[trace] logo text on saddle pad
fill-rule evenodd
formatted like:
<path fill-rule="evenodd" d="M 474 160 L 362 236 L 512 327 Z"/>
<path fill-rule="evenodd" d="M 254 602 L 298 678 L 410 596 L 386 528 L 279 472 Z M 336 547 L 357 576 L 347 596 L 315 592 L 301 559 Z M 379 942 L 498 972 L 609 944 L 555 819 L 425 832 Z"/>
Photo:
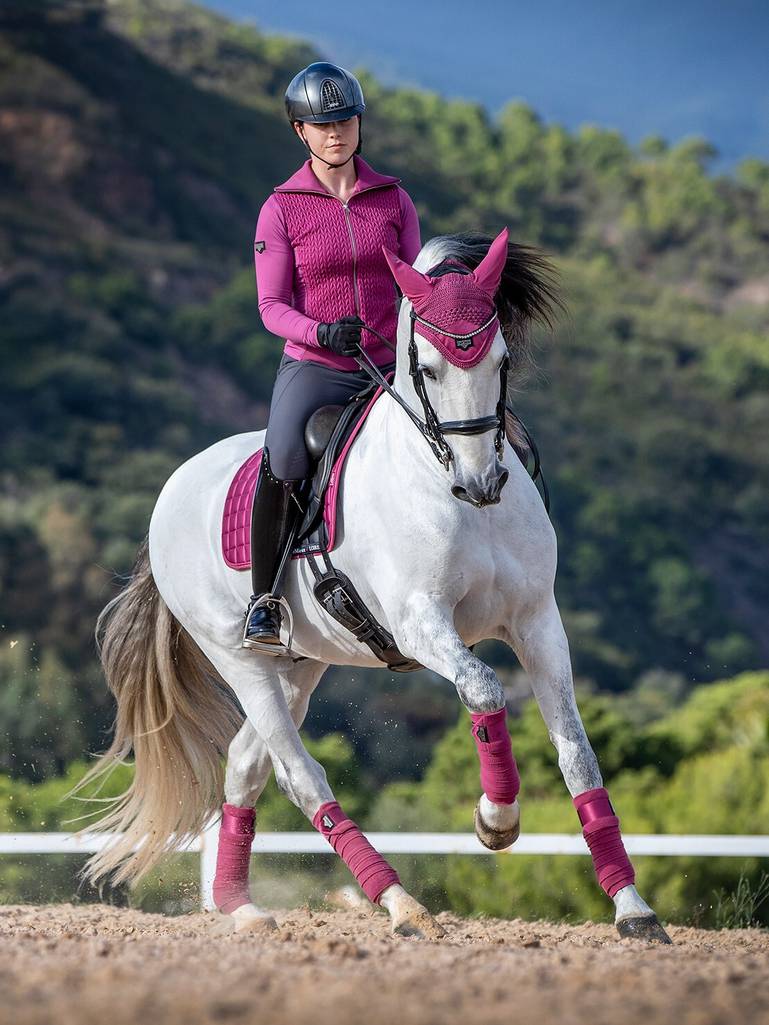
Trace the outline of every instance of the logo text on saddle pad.
<path fill-rule="evenodd" d="M 261 253 L 265 250 L 266 246 L 266 241 L 254 241 L 254 248 L 256 252 Z"/>

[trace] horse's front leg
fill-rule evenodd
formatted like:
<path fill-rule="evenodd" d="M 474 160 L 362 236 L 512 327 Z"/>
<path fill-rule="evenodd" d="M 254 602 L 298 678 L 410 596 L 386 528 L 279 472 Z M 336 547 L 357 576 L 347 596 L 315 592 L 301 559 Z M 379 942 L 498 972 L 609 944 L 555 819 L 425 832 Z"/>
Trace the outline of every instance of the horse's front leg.
<path fill-rule="evenodd" d="M 615 904 L 615 923 L 621 936 L 634 936 L 665 943 L 671 942 L 652 910 L 638 893 L 634 884 L 635 874 L 622 842 L 619 823 L 604 787 L 597 760 L 589 741 L 576 704 L 568 642 L 554 597 L 551 595 L 541 610 L 510 634 L 510 641 L 528 676 L 551 740 L 557 751 L 559 766 L 583 827 L 583 834 L 590 848 L 599 883 Z"/>
<path fill-rule="evenodd" d="M 254 657 L 252 652 L 218 650 L 206 653 L 235 692 L 257 737 L 268 753 L 279 789 L 301 810 L 345 862 L 368 898 L 386 908 L 391 915 L 393 933 L 433 938 L 444 936 L 444 931 L 425 909 L 404 890 L 396 872 L 372 846 L 355 823 L 344 813 L 329 787 L 324 769 L 304 747 L 281 684 L 278 660 L 272 656 Z M 263 772 L 256 765 L 252 782 L 258 787 Z M 240 799 L 245 799 L 245 792 L 241 790 Z"/>
<path fill-rule="evenodd" d="M 396 642 L 401 650 L 454 683 L 460 699 L 471 714 L 473 736 L 479 756 L 482 793 L 475 811 L 475 831 L 480 841 L 488 848 L 498 850 L 508 847 L 518 838 L 520 827 L 520 810 L 518 802 L 519 778 L 506 723 L 507 713 L 503 688 L 494 671 L 468 649 L 454 627 L 452 610 L 436 603 L 434 597 L 416 593 L 403 602 L 401 621 L 395 627 Z"/>

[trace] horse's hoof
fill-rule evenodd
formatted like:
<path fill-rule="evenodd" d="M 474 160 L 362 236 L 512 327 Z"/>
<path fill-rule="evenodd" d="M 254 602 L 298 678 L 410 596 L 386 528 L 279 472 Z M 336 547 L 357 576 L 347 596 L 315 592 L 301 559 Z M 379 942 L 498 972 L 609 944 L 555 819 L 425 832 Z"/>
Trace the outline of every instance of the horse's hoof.
<path fill-rule="evenodd" d="M 230 914 L 225 917 L 231 920 L 233 928 L 235 932 L 255 935 L 273 933 L 278 929 L 277 923 L 272 915 L 267 912 L 261 911 L 253 904 L 246 904 L 237 908 Z"/>
<path fill-rule="evenodd" d="M 479 802 L 474 809 L 474 827 L 477 838 L 486 848 L 495 851 L 502 850 L 508 848 L 518 839 L 520 832 L 520 819 L 511 829 L 499 831 L 492 829 L 486 825 L 481 816 Z"/>
<path fill-rule="evenodd" d="M 446 936 L 446 931 L 430 914 L 426 909 L 422 908 L 411 912 L 404 918 L 397 922 L 393 922 L 391 934 L 404 937 L 414 937 L 419 939 L 434 940 L 440 939 Z"/>
<path fill-rule="evenodd" d="M 650 942 L 666 944 L 672 944 L 672 941 L 654 914 L 647 916 L 639 916 L 622 919 L 615 924 L 621 938 L 641 939 Z"/>

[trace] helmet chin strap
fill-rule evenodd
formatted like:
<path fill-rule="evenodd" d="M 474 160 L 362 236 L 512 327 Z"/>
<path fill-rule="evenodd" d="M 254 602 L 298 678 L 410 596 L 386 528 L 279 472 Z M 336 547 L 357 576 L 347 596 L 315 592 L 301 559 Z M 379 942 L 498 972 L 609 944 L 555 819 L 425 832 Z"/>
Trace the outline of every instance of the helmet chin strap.
<path fill-rule="evenodd" d="M 306 139 L 303 128 L 302 127 L 301 137 L 304 144 L 311 154 L 326 164 L 328 168 L 338 168 L 344 166 L 355 154 L 354 150 L 347 159 L 341 163 L 337 164 L 331 163 L 313 151 Z M 360 133 L 359 135 L 359 142 L 360 140 Z"/>

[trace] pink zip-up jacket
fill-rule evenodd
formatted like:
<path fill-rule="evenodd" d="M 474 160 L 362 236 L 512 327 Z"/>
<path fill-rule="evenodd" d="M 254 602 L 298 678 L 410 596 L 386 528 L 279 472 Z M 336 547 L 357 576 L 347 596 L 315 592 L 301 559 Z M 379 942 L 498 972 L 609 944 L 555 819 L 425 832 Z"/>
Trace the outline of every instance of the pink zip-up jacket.
<path fill-rule="evenodd" d="M 357 315 L 395 344 L 397 320 L 397 289 L 381 248 L 384 244 L 411 265 L 421 248 L 418 216 L 412 200 L 399 184 L 400 178 L 377 173 L 358 155 L 353 156 L 358 178 L 346 204 L 327 190 L 312 170 L 310 158 L 287 181 L 276 187 L 261 208 L 256 225 L 254 253 L 259 310 L 266 330 L 286 340 L 283 352 L 299 360 L 307 359 L 343 370 L 359 370 L 354 358 L 338 355 L 319 345 L 316 334 L 319 322 L 331 323 L 346 315 Z M 394 353 L 372 333 L 362 329 L 361 345 L 374 363 L 381 366 L 394 360 Z"/>

